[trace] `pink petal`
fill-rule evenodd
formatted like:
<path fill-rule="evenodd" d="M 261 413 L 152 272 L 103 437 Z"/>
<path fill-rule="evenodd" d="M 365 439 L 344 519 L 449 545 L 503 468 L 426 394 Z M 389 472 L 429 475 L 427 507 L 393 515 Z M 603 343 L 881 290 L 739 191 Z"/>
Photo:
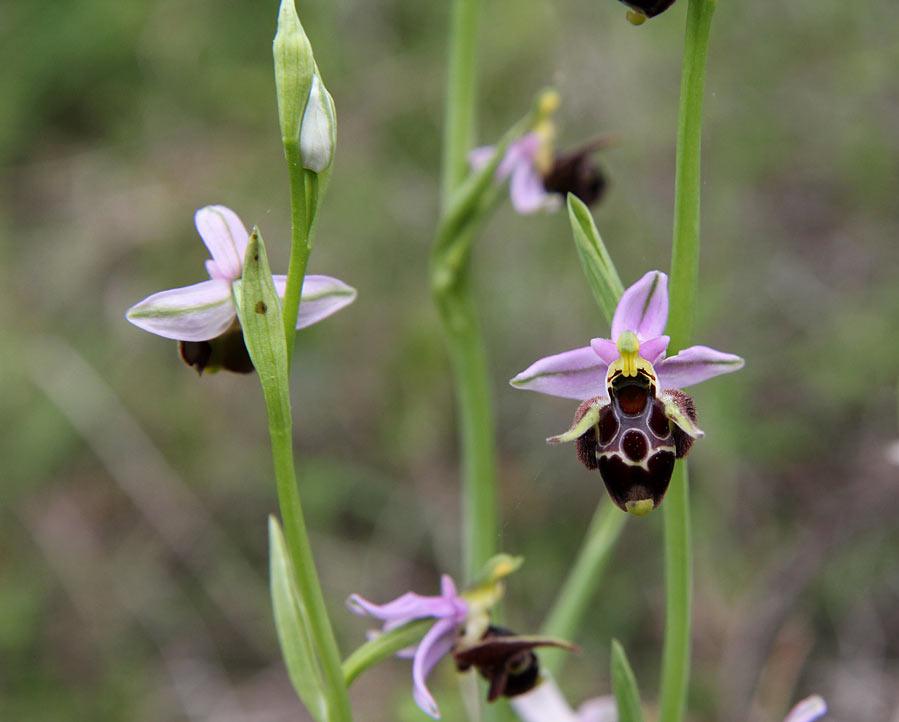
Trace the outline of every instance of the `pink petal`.
<path fill-rule="evenodd" d="M 596 338 L 591 340 L 590 345 L 595 354 L 607 365 L 611 364 L 619 358 L 620 354 L 615 343 L 609 339 L 601 338 Z"/>
<path fill-rule="evenodd" d="M 207 269 L 212 277 L 233 281 L 241 276 L 244 257 L 248 241 L 248 234 L 239 217 L 230 209 L 220 204 L 199 209 L 195 215 L 195 226 L 213 258 L 213 263 L 207 263 Z"/>
<path fill-rule="evenodd" d="M 549 196 L 544 187 L 542 177 L 530 162 L 517 165 L 512 172 L 509 190 L 511 203 L 516 212 L 523 214 L 534 213 L 547 207 Z"/>
<path fill-rule="evenodd" d="M 126 318 L 135 325 L 147 331 L 169 339 L 185 341 L 205 341 L 219 336 L 230 326 L 236 315 L 229 282 L 217 278 L 185 287 L 158 292 L 131 307 L 126 314 Z"/>
<path fill-rule="evenodd" d="M 812 722 L 827 714 L 827 705 L 823 698 L 818 695 L 813 695 L 796 704 L 790 712 L 784 722 Z"/>
<path fill-rule="evenodd" d="M 413 696 L 418 706 L 427 714 L 436 720 L 440 718 L 439 710 L 436 703 L 426 685 L 427 677 L 438 661 L 452 649 L 456 642 L 458 624 L 454 620 L 446 619 L 437 622 L 422 639 L 415 654 L 413 661 Z"/>
<path fill-rule="evenodd" d="M 640 343 L 640 355 L 649 362 L 654 365 L 663 359 L 670 341 L 670 336 L 662 335 L 645 341 Z"/>
<path fill-rule="evenodd" d="M 656 370 L 661 388 L 683 388 L 706 380 L 722 374 L 738 370 L 743 367 L 745 363 L 743 359 L 735 355 L 718 351 L 705 346 L 694 346 L 680 352 L 676 355 L 666 359 L 656 366 Z"/>
<path fill-rule="evenodd" d="M 652 271 L 645 274 L 641 279 L 626 290 L 619 301 L 612 323 L 612 340 L 617 341 L 622 332 L 628 330 L 635 332 L 641 342 L 660 336 L 663 332 L 667 321 L 668 309 L 667 276 L 659 271 Z"/>
<path fill-rule="evenodd" d="M 357 614 L 366 614 L 390 623 L 392 628 L 413 620 L 428 617 L 434 617 L 441 618 L 455 615 L 456 610 L 452 603 L 442 597 L 432 596 L 424 596 L 411 592 L 407 592 L 394 600 L 379 606 L 369 601 L 356 594 L 351 595 L 347 600 L 347 606 Z"/>
<path fill-rule="evenodd" d="M 296 328 L 301 329 L 312 325 L 335 313 L 351 303 L 356 299 L 357 293 L 354 288 L 335 278 L 323 275 L 307 275 L 304 280 Z M 273 280 L 277 294 L 283 298 L 286 286 L 286 275 L 273 275 Z"/>
<path fill-rule="evenodd" d="M 496 151 L 494 146 L 481 146 L 470 151 L 468 155 L 469 164 L 472 170 L 476 172 L 483 168 L 490 160 Z"/>
<path fill-rule="evenodd" d="M 594 351 L 591 347 L 583 347 L 540 359 L 510 381 L 514 387 L 560 397 L 574 399 L 582 401 L 605 392 L 605 378 L 608 366 Z"/>

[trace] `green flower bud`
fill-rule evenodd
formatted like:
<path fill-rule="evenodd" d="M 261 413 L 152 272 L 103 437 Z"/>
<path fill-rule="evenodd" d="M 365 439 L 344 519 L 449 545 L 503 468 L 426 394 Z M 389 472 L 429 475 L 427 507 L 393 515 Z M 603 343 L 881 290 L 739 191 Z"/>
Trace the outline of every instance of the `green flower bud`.
<path fill-rule="evenodd" d="M 298 17 L 293 0 L 282 0 L 279 13 L 276 35 L 273 44 L 273 51 L 277 99 L 282 136 L 285 144 L 298 142 L 301 122 L 313 82 L 315 70 L 312 48 Z"/>
<path fill-rule="evenodd" d="M 313 78 L 300 130 L 299 142 L 302 164 L 305 169 L 320 173 L 331 165 L 336 139 L 336 114 L 333 100 L 316 72 Z"/>

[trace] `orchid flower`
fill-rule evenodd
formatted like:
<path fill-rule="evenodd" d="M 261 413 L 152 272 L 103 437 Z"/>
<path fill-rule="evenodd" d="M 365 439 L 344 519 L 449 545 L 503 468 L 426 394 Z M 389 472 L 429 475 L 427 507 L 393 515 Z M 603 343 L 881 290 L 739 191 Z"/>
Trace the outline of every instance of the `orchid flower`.
<path fill-rule="evenodd" d="M 564 154 L 554 154 L 555 126 L 551 118 L 560 102 L 556 92 L 547 91 L 538 99 L 537 120 L 533 130 L 509 144 L 495 174 L 497 184 L 509 180 L 510 201 L 517 213 L 525 215 L 543 210 L 554 211 L 560 208 L 569 191 L 590 206 L 599 200 L 605 188 L 605 178 L 592 160 L 592 154 L 608 142 L 605 138 L 588 143 Z M 483 146 L 470 151 L 469 164 L 474 171 L 484 168 L 496 151 L 495 146 Z"/>
<path fill-rule="evenodd" d="M 439 719 L 439 710 L 426 685 L 427 676 L 441 658 L 450 652 L 456 645 L 469 614 L 469 604 L 457 594 L 455 584 L 450 576 L 444 574 L 441 578 L 441 594 L 437 596 L 423 596 L 410 591 L 385 604 L 378 605 L 368 601 L 357 594 L 351 595 L 347 601 L 349 608 L 358 614 L 365 614 L 384 621 L 382 631 L 386 632 L 418 619 L 433 618 L 437 621 L 424 636 L 413 652 L 413 696 L 419 707 L 432 718 Z"/>
<path fill-rule="evenodd" d="M 238 323 L 234 296 L 236 283 L 241 277 L 249 235 L 239 217 L 230 209 L 220 204 L 199 209 L 195 215 L 195 225 L 212 258 L 205 263 L 210 279 L 185 287 L 166 290 L 153 294 L 130 308 L 125 317 L 134 325 L 159 336 L 184 342 L 206 342 L 224 335 Z M 307 275 L 304 280 L 300 308 L 296 325 L 297 330 L 312 325 L 351 303 L 356 297 L 356 290 L 336 278 L 320 275 Z M 283 297 L 286 285 L 286 275 L 273 275 L 273 281 L 278 294 Z"/>
<path fill-rule="evenodd" d="M 439 710 L 426 685 L 427 676 L 443 656 L 453 652 L 458 670 L 463 671 L 473 666 L 484 674 L 487 667 L 494 671 L 498 694 L 515 694 L 515 684 L 520 682 L 515 669 L 508 669 L 505 664 L 519 653 L 528 654 L 533 647 L 544 646 L 570 647 L 567 643 L 544 637 L 519 637 L 490 626 L 489 613 L 502 597 L 504 589 L 503 579 L 521 566 L 523 558 L 499 554 L 490 559 L 474 583 L 459 594 L 451 577 L 441 576 L 441 595 L 425 597 L 410 591 L 383 605 L 377 605 L 354 593 L 347 599 L 347 606 L 358 614 L 371 616 L 383 621 L 382 634 L 416 620 L 434 617 L 436 621 L 414 649 L 399 652 L 397 656 L 411 656 L 413 660 L 413 697 L 420 708 L 433 719 L 440 719 Z M 458 657 L 469 651 L 471 656 Z"/>
<path fill-rule="evenodd" d="M 664 334 L 668 311 L 667 275 L 652 270 L 624 292 L 614 313 L 610 338 L 592 338 L 590 345 L 543 358 L 510 380 L 514 387 L 582 401 L 570 430 L 547 440 L 550 444 L 576 440 L 579 459 L 590 469 L 598 468 L 612 500 L 624 510 L 639 516 L 647 513 L 661 502 L 671 477 L 675 459 L 685 456 L 694 440 L 704 434 L 697 426 L 692 399 L 680 389 L 741 368 L 745 362 L 738 356 L 697 345 L 665 358 L 670 338 Z"/>

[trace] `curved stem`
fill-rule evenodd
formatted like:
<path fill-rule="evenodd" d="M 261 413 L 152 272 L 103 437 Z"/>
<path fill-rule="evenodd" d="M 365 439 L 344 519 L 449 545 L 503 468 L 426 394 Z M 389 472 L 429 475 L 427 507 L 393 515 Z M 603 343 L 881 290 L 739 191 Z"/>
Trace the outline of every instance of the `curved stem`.
<path fill-rule="evenodd" d="M 674 351 L 688 345 L 692 330 L 698 274 L 700 213 L 701 131 L 704 88 L 711 21 L 718 0 L 689 0 L 687 18 L 677 141 L 674 224 L 671 273 L 670 315 L 667 328 Z M 680 722 L 685 714 L 690 665 L 692 559 L 687 466 L 682 460 L 676 466 L 664 505 L 666 620 L 661 682 L 659 719 L 663 722 Z"/>
<path fill-rule="evenodd" d="M 578 556 L 556 599 L 543 625 L 542 634 L 563 639 L 573 639 L 596 592 L 598 581 L 603 573 L 614 545 L 623 530 L 628 515 L 611 503 L 603 501 L 595 513 Z M 541 652 L 541 664 L 553 675 L 557 675 L 565 656 L 557 650 L 548 649 Z"/>

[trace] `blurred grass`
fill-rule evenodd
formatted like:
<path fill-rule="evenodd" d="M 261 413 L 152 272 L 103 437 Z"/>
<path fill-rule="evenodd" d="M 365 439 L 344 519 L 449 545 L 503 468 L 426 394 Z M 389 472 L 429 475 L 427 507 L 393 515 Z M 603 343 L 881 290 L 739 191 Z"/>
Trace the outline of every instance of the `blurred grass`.
<path fill-rule="evenodd" d="M 276 271 L 286 268 L 287 200 L 270 67 L 276 3 L 11 2 L 0 9 L 0 250 L 2 254 L 0 377 L 0 720 L 303 720 L 276 651 L 263 577 L 241 584 L 233 569 L 265 570 L 265 518 L 275 507 L 261 398 L 252 378 L 197 377 L 178 360 L 173 344 L 139 332 L 124 321 L 124 309 L 152 291 L 202 280 L 205 251 L 191 224 L 196 207 L 223 202 L 264 232 Z M 713 30 L 707 98 L 703 251 L 697 341 L 744 355 L 747 369 L 695 389 L 706 440 L 692 453 L 696 555 L 694 720 L 780 720 L 790 698 L 817 691 L 829 699 L 834 720 L 882 720 L 895 713 L 899 660 L 896 467 L 885 453 L 897 437 L 896 382 L 899 375 L 899 214 L 894 207 L 899 178 L 899 22 L 888 0 L 857 6 L 833 0 L 802 0 L 774 6 L 721 1 Z M 382 601 L 405 589 L 434 590 L 439 571 L 458 571 L 456 448 L 446 361 L 427 286 L 428 245 L 435 220 L 447 11 L 444 3 L 344 0 L 298 6 L 339 113 L 339 155 L 310 270 L 338 275 L 361 291 L 354 307 L 300 336 L 294 400 L 304 499 L 343 650 L 361 641 L 366 624 L 343 611 L 342 599 L 353 590 Z M 521 3 L 497 0 L 483 8 L 481 142 L 492 142 L 547 83 L 560 87 L 562 145 L 614 131 L 623 141 L 601 156 L 613 185 L 596 218 L 626 284 L 668 260 L 683 1 L 641 29 L 628 26 L 612 0 Z M 509 390 L 505 381 L 532 361 L 606 332 L 582 277 L 564 214 L 524 219 L 503 208 L 476 249 L 477 274 L 493 370 L 502 470 L 504 548 L 528 559 L 508 587 L 508 624 L 525 632 L 538 626 L 604 490 L 565 449 L 545 447 L 543 438 L 568 426 L 572 404 Z M 660 516 L 630 523 L 596 599 L 596 610 L 562 682 L 574 701 L 609 691 L 608 639 L 621 638 L 648 699 L 656 687 L 662 613 Z M 105 405 L 91 401 L 94 442 L 66 418 L 59 378 L 85 365 L 153 445 L 129 457 L 132 481 L 146 475 L 157 452 L 173 472 L 135 501 L 100 454 L 97 439 L 123 435 Z M 362 675 L 353 691 L 361 720 L 421 719 L 409 700 L 408 664 L 399 660 Z M 180 498 L 172 488 L 186 489 L 200 510 L 186 516 L 182 548 L 165 540 L 148 509 Z M 440 706 L 454 720 L 452 672 L 438 673 Z"/>

